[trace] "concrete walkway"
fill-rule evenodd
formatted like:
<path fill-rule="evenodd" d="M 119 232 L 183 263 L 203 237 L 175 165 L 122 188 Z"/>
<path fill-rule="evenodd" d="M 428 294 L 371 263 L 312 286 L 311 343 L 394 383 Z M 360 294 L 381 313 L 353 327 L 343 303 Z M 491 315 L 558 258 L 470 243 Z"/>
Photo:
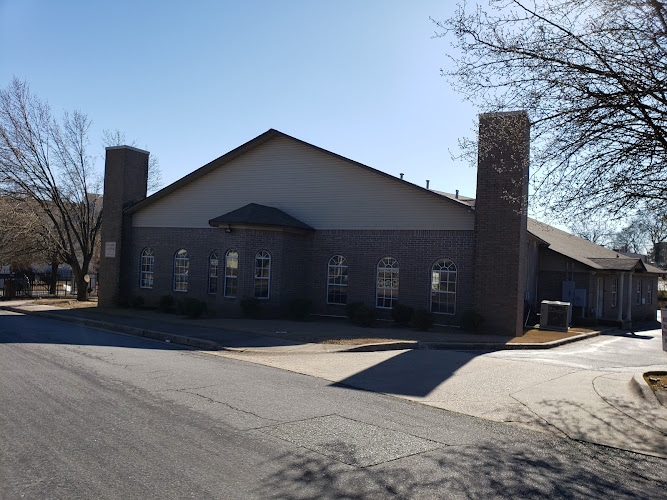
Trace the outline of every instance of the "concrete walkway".
<path fill-rule="evenodd" d="M 398 345 L 366 347 L 295 342 L 274 336 L 264 336 L 247 320 L 240 325 L 252 333 L 198 326 L 196 322 L 174 318 L 167 321 L 82 310 L 65 310 L 23 302 L 5 303 L 1 307 L 23 312 L 193 346 L 213 354 L 261 364 L 329 380 L 333 384 L 384 393 L 452 411 L 553 433 L 579 440 L 667 458 L 667 408 L 663 407 L 641 377 L 644 371 L 667 369 L 667 355 L 661 349 L 659 330 L 642 331 L 639 335 L 588 338 L 550 350 L 548 356 L 542 351 L 495 351 L 493 342 L 477 342 L 473 347 L 478 350 L 435 350 L 413 345 L 408 350 Z M 285 324 L 261 322 L 261 328 L 285 328 Z M 335 324 L 326 328 L 354 328 L 345 324 Z M 586 363 L 587 359 L 604 359 L 604 363 Z M 459 345 L 468 346 L 471 339 L 465 339 Z"/>

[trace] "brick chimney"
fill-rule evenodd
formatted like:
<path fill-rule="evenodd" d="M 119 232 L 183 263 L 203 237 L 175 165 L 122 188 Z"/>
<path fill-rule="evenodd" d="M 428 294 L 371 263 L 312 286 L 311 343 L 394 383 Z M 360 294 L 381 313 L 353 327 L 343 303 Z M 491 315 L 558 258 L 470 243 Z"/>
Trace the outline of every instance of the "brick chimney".
<path fill-rule="evenodd" d="M 526 111 L 482 114 L 479 118 L 478 163 L 476 201 L 475 207 L 474 308 L 486 319 L 483 328 L 486 332 L 517 336 L 523 335 L 524 300 L 527 280 L 527 207 L 530 130 L 530 124 Z"/>
<path fill-rule="evenodd" d="M 103 307 L 114 307 L 117 303 L 120 294 L 128 279 L 127 272 L 133 261 L 123 243 L 129 242 L 129 232 L 131 228 L 131 217 L 123 214 L 124 209 L 138 202 L 146 197 L 149 152 L 128 146 L 106 147 L 106 154 L 101 239 L 101 249 L 99 275 L 98 304 Z M 138 256 L 134 263 L 138 265 Z M 122 269 L 127 270 L 123 275 Z"/>

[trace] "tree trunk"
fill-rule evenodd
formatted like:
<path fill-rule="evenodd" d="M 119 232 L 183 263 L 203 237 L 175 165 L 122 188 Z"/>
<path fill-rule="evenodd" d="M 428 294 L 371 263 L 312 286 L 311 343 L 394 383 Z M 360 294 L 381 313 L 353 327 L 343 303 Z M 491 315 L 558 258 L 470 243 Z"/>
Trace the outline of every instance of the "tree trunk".
<path fill-rule="evenodd" d="M 49 287 L 49 295 L 57 295 L 58 267 L 58 262 L 54 260 L 51 264 L 51 273 Z"/>
<path fill-rule="evenodd" d="M 82 274 L 83 275 L 75 277 L 77 289 L 77 301 L 88 301 L 88 284 L 84 279 L 86 275 Z"/>

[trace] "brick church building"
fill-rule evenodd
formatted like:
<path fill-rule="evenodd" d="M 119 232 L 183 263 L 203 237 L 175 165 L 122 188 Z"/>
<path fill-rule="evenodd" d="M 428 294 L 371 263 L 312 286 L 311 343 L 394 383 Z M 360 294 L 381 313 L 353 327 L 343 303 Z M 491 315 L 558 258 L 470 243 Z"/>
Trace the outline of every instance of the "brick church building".
<path fill-rule="evenodd" d="M 634 318 L 656 318 L 658 269 L 527 218 L 529 146 L 529 119 L 524 112 L 480 115 L 477 199 L 426 189 L 271 129 L 146 198 L 148 152 L 125 146 L 107 148 L 99 296 L 100 306 L 114 306 L 121 296 L 141 296 L 147 304 L 156 305 L 162 295 L 200 298 L 220 317 L 240 315 L 240 300 L 250 297 L 258 298 L 266 315 L 281 315 L 294 298 L 310 299 L 317 314 L 344 315 L 346 303 L 361 302 L 376 309 L 378 317 L 388 317 L 394 303 L 431 309 L 439 324 L 457 324 L 463 312 L 472 308 L 483 315 L 487 330 L 520 336 L 528 309 L 535 310 L 541 300 L 578 299 L 581 315 L 629 323 Z"/>

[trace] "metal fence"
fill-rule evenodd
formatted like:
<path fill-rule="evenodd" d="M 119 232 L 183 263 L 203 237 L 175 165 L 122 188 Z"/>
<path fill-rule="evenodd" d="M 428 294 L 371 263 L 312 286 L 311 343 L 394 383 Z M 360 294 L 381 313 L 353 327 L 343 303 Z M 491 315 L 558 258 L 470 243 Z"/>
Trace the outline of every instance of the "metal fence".
<path fill-rule="evenodd" d="M 50 296 L 54 295 L 50 293 L 51 289 L 50 283 L 37 279 L 32 281 L 25 277 L 15 277 L 0 279 L 0 297 L 7 298 L 36 298 Z M 77 287 L 75 282 L 71 279 L 63 279 L 57 281 L 56 285 L 55 296 L 59 297 L 76 297 L 77 293 Z M 89 296 L 97 296 L 97 278 L 95 275 L 90 283 L 89 292 Z"/>

